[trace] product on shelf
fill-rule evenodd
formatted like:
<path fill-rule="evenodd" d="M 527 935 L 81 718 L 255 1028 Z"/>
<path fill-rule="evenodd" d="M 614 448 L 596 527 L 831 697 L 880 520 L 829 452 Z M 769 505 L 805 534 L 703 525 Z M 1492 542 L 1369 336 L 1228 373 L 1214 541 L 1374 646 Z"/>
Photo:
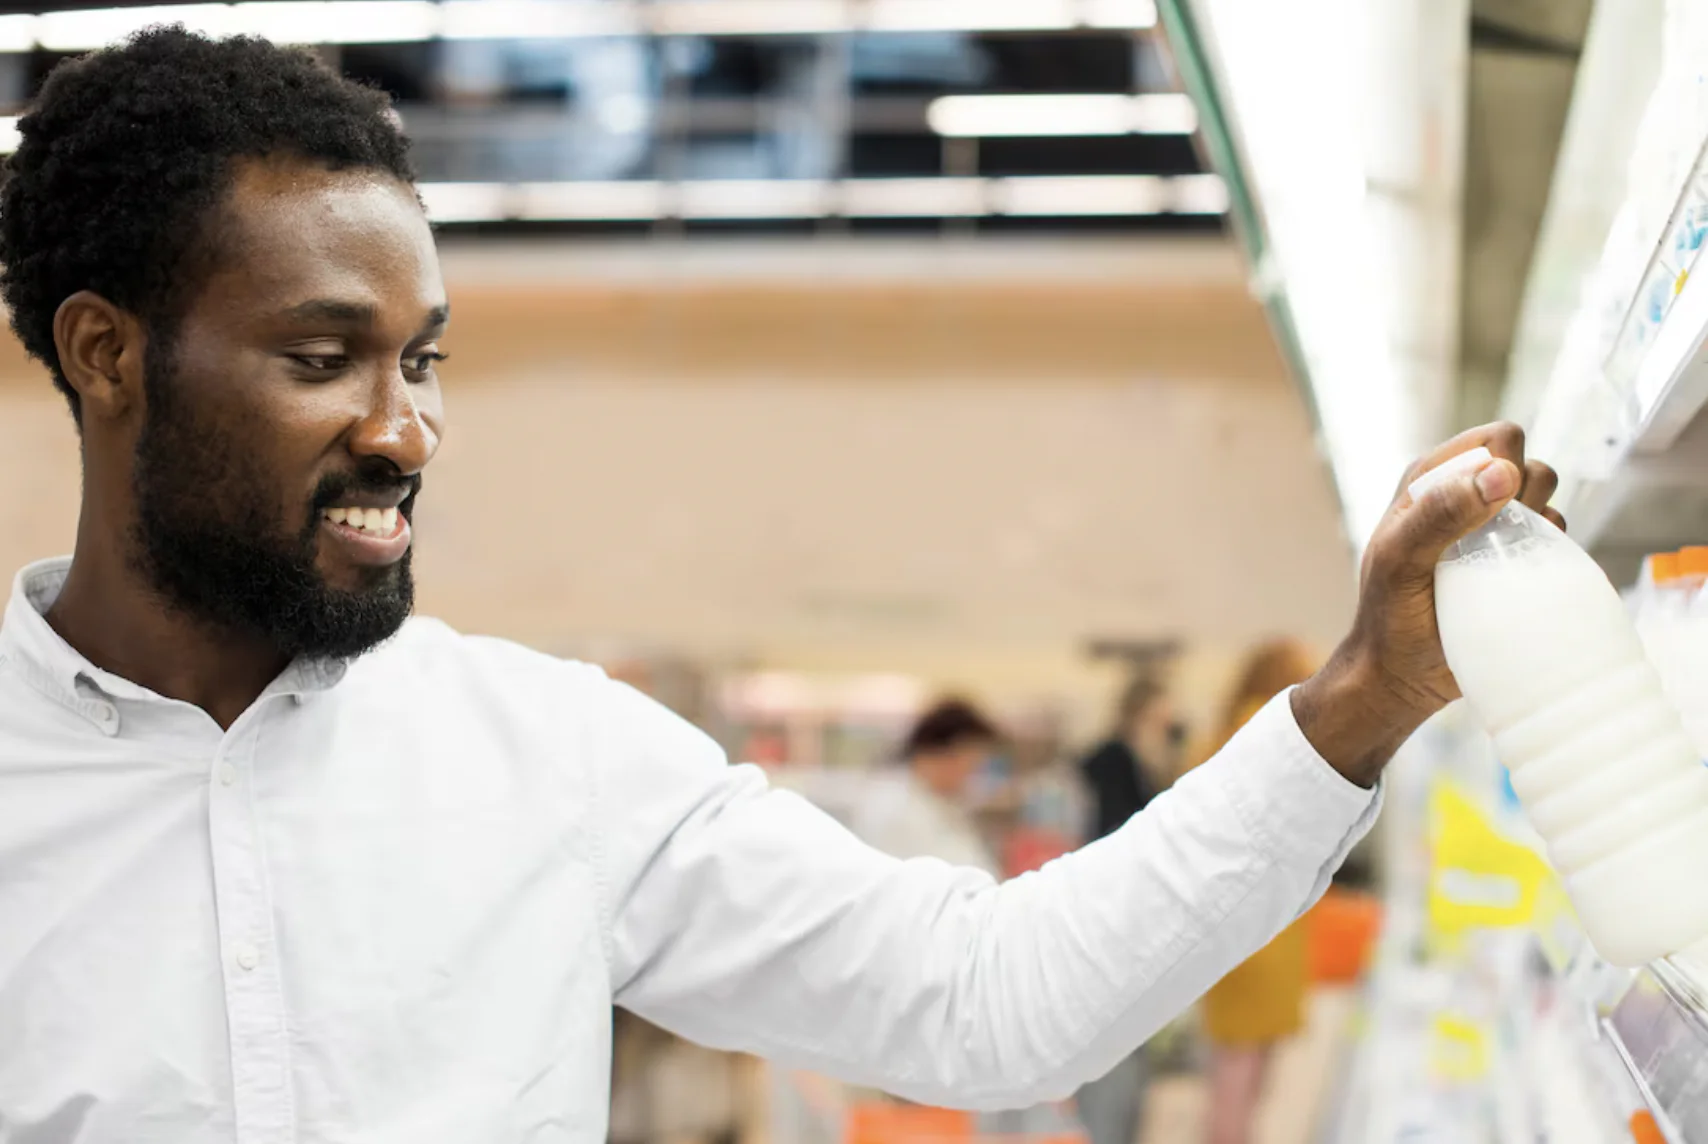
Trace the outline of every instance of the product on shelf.
<path fill-rule="evenodd" d="M 1693 546 L 1682 549 L 1679 554 L 1680 590 L 1685 602 L 1679 617 L 1679 633 L 1674 654 L 1675 700 L 1701 754 L 1708 758 L 1708 591 L 1708 547 Z"/>
<path fill-rule="evenodd" d="M 1700 756 L 1708 757 L 1708 601 L 1702 590 L 1708 579 L 1708 547 L 1689 547 L 1676 552 L 1653 554 L 1645 560 L 1643 573 L 1628 597 L 1633 619 L 1645 649 Z"/>
<path fill-rule="evenodd" d="M 1443 646 L 1457 682 L 1512 775 L 1512 785 L 1562 877 L 1588 937 L 1604 958 L 1631 967 L 1708 942 L 1708 842 L 1708 772 L 1643 649 L 1624 602 L 1592 559 L 1551 523 L 1514 501 L 1485 526 L 1448 549 L 1436 571 L 1437 610 Z M 1412 488 L 1414 496 L 1490 461 L 1489 451 L 1479 448 L 1423 476 Z"/>

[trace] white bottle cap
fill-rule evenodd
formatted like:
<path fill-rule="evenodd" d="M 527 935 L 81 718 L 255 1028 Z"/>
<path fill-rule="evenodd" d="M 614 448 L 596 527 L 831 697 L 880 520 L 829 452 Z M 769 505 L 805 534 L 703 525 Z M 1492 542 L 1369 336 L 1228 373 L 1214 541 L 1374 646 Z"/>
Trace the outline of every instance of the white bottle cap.
<path fill-rule="evenodd" d="M 1477 447 L 1453 457 L 1415 479 L 1408 487 L 1408 492 L 1414 501 L 1420 499 L 1430 491 L 1456 478 L 1479 470 L 1495 458 L 1487 447 Z"/>

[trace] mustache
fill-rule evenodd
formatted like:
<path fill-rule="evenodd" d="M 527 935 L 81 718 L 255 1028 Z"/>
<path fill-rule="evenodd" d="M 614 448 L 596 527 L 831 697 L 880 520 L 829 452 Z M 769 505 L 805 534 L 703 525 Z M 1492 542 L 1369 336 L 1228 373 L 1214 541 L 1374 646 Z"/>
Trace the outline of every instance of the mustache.
<path fill-rule="evenodd" d="M 422 487 L 421 475 L 404 476 L 387 463 L 381 462 L 373 467 L 346 474 L 327 474 L 318 484 L 311 502 L 314 515 L 341 502 L 353 494 L 365 493 L 383 496 L 403 495 L 400 510 L 407 518 Z"/>

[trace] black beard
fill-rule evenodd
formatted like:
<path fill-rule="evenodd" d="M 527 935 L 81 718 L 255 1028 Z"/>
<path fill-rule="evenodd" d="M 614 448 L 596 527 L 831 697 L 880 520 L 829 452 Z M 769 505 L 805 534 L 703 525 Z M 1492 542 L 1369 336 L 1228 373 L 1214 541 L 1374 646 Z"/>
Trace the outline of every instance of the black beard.
<path fill-rule="evenodd" d="M 259 637 L 289 658 L 348 659 L 364 654 L 395 634 L 412 612 L 414 592 L 410 553 L 394 566 L 365 569 L 363 586 L 351 592 L 330 587 L 315 566 L 321 513 L 353 492 L 411 490 L 403 512 L 408 516 L 420 480 L 401 476 L 394 466 L 378 458 L 347 476 L 329 476 L 316 491 L 304 527 L 294 533 L 275 508 L 278 482 L 230 440 L 231 428 L 267 432 L 267 426 L 201 426 L 179 394 L 170 347 L 151 337 L 146 365 L 146 418 L 136 446 L 134 477 L 137 513 L 132 545 L 143 574 L 168 606 L 212 628 Z"/>

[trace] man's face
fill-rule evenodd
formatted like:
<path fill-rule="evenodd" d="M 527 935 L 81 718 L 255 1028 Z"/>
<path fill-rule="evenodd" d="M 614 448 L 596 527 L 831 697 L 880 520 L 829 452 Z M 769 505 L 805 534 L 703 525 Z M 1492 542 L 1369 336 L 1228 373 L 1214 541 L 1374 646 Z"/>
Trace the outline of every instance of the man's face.
<path fill-rule="evenodd" d="M 442 433 L 442 402 L 434 365 L 448 315 L 431 232 L 410 189 L 386 176 L 364 171 L 333 172 L 298 162 L 272 161 L 245 164 L 211 224 L 213 266 L 171 337 L 149 343 L 145 417 L 135 454 L 136 549 L 145 573 L 169 604 L 215 626 L 263 636 L 289 656 L 354 656 L 396 633 L 413 606 L 410 520 L 422 470 L 435 453 Z"/>

